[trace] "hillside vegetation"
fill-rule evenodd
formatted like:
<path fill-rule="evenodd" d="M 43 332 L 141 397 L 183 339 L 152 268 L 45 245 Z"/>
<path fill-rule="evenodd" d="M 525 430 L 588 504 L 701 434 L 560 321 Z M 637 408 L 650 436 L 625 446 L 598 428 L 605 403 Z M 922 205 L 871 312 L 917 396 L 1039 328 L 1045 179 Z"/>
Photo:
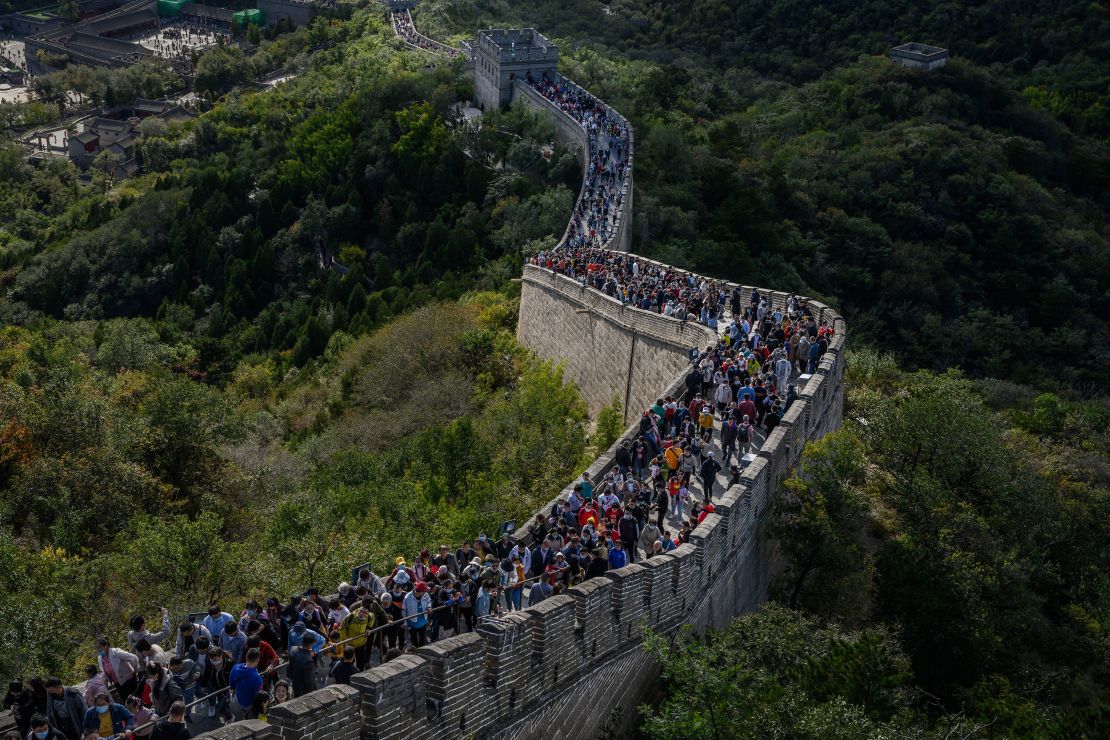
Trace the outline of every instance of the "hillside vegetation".
<path fill-rule="evenodd" d="M 1103 318 L 1110 315 L 1110 151 L 1107 147 L 1110 16 L 1088 3 L 919 3 L 697 2 L 688 4 L 616 0 L 609 6 L 585 0 L 565 4 L 455 1 L 422 7 L 418 18 L 445 33 L 513 20 L 545 29 L 560 43 L 565 73 L 628 115 L 635 127 L 637 147 L 634 249 L 655 258 L 732 279 L 823 296 L 837 306 L 853 326 L 853 340 L 892 351 L 907 366 L 939 370 L 956 365 L 976 376 L 1002 377 L 1051 389 L 1067 386 L 1084 395 L 1099 394 L 1109 381 L 1110 333 Z M 950 47 L 955 59 L 929 76 L 902 69 L 885 58 L 888 47 L 909 39 Z M 1049 102 L 1053 96 L 1073 96 L 1073 103 Z"/>
<path fill-rule="evenodd" d="M 777 508 L 775 526 L 788 565 L 774 588 L 777 605 L 704 642 L 654 646 L 668 668 L 643 730 L 653 737 L 1106 737 L 1108 716 L 1107 405 L 1110 297 L 1107 11 L 1098 2 L 864 2 L 424 0 L 416 23 L 443 39 L 469 37 L 478 26 L 533 25 L 560 41 L 563 71 L 629 116 L 636 130 L 634 249 L 707 274 L 822 297 L 847 317 L 850 347 L 847 428 L 810 448 Z M 201 65 L 216 108 L 184 128 L 147 126 L 137 144 L 146 174 L 125 182 L 78 183 L 68 163 L 29 167 L 14 146 L 0 146 L 0 592 L 0 675 L 77 674 L 100 632 L 120 637 L 129 614 L 165 605 L 175 613 L 335 582 L 361 561 L 382 567 L 398 554 L 527 516 L 577 473 L 613 430 L 592 438 L 579 393 L 513 342 L 520 257 L 562 234 L 581 179 L 573 154 L 547 148 L 554 131 L 544 116 L 518 107 L 486 114 L 480 131 L 459 124 L 455 106 L 471 95 L 462 67 L 403 49 L 376 2 L 279 37 L 267 50 L 305 72 L 266 94 L 239 87 L 256 69 L 222 49 Z M 911 73 L 886 60 L 887 47 L 910 39 L 950 47 L 953 62 L 930 76 Z"/>

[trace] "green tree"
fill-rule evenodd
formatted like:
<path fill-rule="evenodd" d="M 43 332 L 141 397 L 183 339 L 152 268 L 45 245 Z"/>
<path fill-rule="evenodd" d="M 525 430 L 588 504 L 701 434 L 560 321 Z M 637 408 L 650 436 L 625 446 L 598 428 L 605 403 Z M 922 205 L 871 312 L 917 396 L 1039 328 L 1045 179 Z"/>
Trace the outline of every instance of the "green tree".
<path fill-rule="evenodd" d="M 865 478 L 866 464 L 863 445 L 849 431 L 837 431 L 806 445 L 798 471 L 783 484 L 783 489 L 775 500 L 771 534 L 780 544 L 788 564 L 777 580 L 772 592 L 794 609 L 802 605 L 818 613 L 856 613 L 867 605 L 866 592 L 862 602 L 843 603 L 861 596 L 854 590 L 848 593 L 850 584 L 866 562 L 858 541 L 868 513 L 867 501 L 859 489 Z"/>

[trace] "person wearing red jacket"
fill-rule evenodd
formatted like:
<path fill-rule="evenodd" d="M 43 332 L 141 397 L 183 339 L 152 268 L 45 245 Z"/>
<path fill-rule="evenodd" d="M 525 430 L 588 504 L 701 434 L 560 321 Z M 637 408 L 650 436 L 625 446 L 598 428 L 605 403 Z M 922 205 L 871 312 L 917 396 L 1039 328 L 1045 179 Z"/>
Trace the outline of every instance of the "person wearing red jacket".
<path fill-rule="evenodd" d="M 595 525 L 599 523 L 601 518 L 597 509 L 597 505 L 593 500 L 589 500 L 579 509 L 578 518 L 579 526 L 584 527 L 592 519 Z"/>

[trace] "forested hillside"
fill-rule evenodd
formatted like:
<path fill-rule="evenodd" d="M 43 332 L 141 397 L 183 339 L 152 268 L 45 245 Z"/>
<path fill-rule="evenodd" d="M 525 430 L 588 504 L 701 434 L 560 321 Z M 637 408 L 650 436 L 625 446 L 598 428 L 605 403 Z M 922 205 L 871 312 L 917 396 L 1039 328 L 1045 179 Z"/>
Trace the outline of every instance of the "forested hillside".
<path fill-rule="evenodd" d="M 650 737 L 908 737 L 1097 738 L 1110 731 L 1110 646 L 1106 638 L 1110 523 L 1110 410 L 1105 403 L 1072 404 L 1052 394 L 1033 396 L 1027 388 L 994 381 L 972 382 L 956 373 L 902 372 L 890 356 L 854 351 L 849 356 L 845 427 L 806 447 L 802 463 L 775 504 L 772 530 L 788 563 L 772 587 L 775 604 L 761 614 L 743 617 L 704 645 L 655 645 L 664 667 L 664 702 L 648 711 L 645 730 Z"/>
<path fill-rule="evenodd" d="M 587 0 L 565 4 L 456 1 L 419 10 L 421 20 L 446 33 L 511 19 L 550 30 L 562 46 L 567 74 L 608 100 L 632 120 L 637 132 L 636 250 L 707 273 L 825 296 L 851 321 L 855 340 L 893 351 L 907 365 L 942 370 L 956 364 L 971 373 L 1098 395 L 1109 381 L 1110 335 L 1103 319 L 1110 314 L 1110 155 L 1106 114 L 1110 16 L 1088 3 L 813 3 L 699 2 L 687 4 L 618 0 L 607 6 Z M 912 74 L 885 59 L 889 46 L 911 39 L 952 48 L 953 62 L 931 75 Z"/>
<path fill-rule="evenodd" d="M 31 169 L 9 145 L 0 151 L 0 321 L 0 524 L 5 602 L 0 649 L 0 675 L 78 675 L 98 634 L 119 634 L 131 612 L 157 603 L 180 615 L 216 599 L 291 593 L 311 583 L 337 583 L 355 562 L 384 562 L 438 537 L 450 542 L 511 517 L 522 519 L 574 474 L 587 445 L 581 400 L 556 371 L 528 359 L 514 343 L 515 307 L 505 293 L 474 293 L 480 287 L 503 289 L 517 272 L 522 248 L 562 232 L 581 176 L 573 154 L 543 152 L 554 132 L 544 117 L 518 110 L 488 116 L 481 132 L 458 127 L 452 106 L 469 92 L 457 70 L 399 50 L 377 5 L 348 19 L 323 20 L 305 34 L 316 49 L 303 76 L 268 93 L 235 90 L 192 127 L 147 129 L 138 143 L 149 174 L 118 184 L 79 185 L 65 162 Z"/>
<path fill-rule="evenodd" d="M 74 320 L 156 315 L 164 332 L 187 332 L 193 339 L 201 372 L 228 373 L 244 354 L 292 352 L 283 369 L 320 355 L 335 330 L 365 331 L 409 307 L 462 294 L 480 269 L 493 283 L 515 268 L 516 256 L 497 268 L 499 258 L 516 254 L 529 240 L 561 233 L 580 176 L 572 155 L 545 159 L 538 150 L 550 137 L 549 124 L 533 114 L 511 111 L 478 135 L 454 128 L 450 107 L 467 93 L 455 70 L 444 66 L 425 68 L 419 58 L 396 53 L 389 45 L 388 25 L 375 11 L 348 21 L 321 21 L 305 41 L 320 48 L 304 76 L 269 93 L 234 92 L 186 132 L 151 129 L 138 143 L 148 174 L 114 188 L 75 189 L 73 168 L 63 162 L 32 171 L 11 148 L 0 159 L 0 249 L 1 320 L 25 324 L 43 317 Z"/>
<path fill-rule="evenodd" d="M 421 28 L 441 38 L 471 38 L 477 27 L 533 25 L 559 42 L 563 71 L 626 115 L 636 129 L 634 250 L 703 273 L 815 296 L 834 304 L 849 322 L 848 429 L 810 448 L 775 521 L 787 567 L 776 587 L 777 606 L 702 645 L 655 646 L 669 667 L 644 732 L 654 737 L 1105 737 L 1108 733 L 1108 421 L 1105 389 L 1110 377 L 1110 117 L 1110 13 L 1099 2 L 883 2 L 588 0 L 423 0 L 415 15 Z M 214 600 L 262 596 L 337 581 L 356 562 L 376 562 L 530 513 L 577 473 L 613 430 L 591 428 L 577 391 L 515 344 L 513 285 L 523 256 L 561 235 L 582 177 L 573 154 L 547 148 L 554 130 L 544 117 L 520 108 L 485 113 L 480 131 L 461 125 L 456 105 L 471 96 L 463 67 L 403 49 L 376 1 L 275 39 L 270 67 L 295 59 L 301 76 L 264 94 L 241 85 L 257 70 L 233 51 L 219 48 L 200 61 L 205 90 L 220 98 L 210 113 L 183 127 L 144 126 L 138 146 L 145 174 L 118 184 L 100 175 L 86 186 L 67 163 L 28 166 L 14 146 L 0 145 L 0 588 L 0 675 L 77 674 L 99 633 L 121 636 L 129 614 L 165 605 L 177 616 Z M 909 39 L 951 48 L 950 65 L 926 76 L 892 65 L 886 49 Z"/>

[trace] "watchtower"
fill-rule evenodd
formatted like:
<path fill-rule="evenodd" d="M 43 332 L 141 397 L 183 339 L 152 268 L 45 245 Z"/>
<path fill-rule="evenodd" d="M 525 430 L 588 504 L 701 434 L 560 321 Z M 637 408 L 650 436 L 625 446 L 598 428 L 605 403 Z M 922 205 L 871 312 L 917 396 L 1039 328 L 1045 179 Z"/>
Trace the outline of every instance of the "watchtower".
<path fill-rule="evenodd" d="M 927 71 L 931 71 L 944 66 L 950 58 L 948 49 L 912 42 L 892 48 L 890 52 L 891 58 L 897 63 L 909 68 Z"/>
<path fill-rule="evenodd" d="M 538 79 L 545 71 L 553 77 L 557 69 L 558 55 L 557 47 L 532 28 L 519 29 L 491 29 L 478 31 L 475 47 L 475 93 L 478 104 L 484 110 L 495 108 L 512 101 L 514 79 L 525 77 L 530 72 Z"/>

